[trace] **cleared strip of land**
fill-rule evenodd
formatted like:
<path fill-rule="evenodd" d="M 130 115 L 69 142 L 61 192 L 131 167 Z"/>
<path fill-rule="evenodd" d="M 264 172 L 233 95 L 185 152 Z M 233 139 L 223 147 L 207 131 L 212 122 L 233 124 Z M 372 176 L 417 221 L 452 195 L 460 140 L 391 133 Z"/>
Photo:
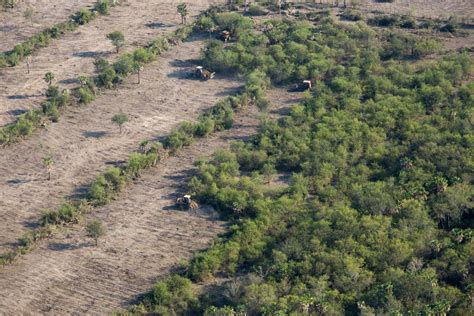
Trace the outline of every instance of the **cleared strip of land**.
<path fill-rule="evenodd" d="M 10 51 L 14 46 L 27 39 L 46 28 L 69 19 L 69 16 L 83 8 L 92 7 L 96 0 L 57 0 L 53 1 L 47 0 L 25 0 L 18 3 L 16 7 L 12 9 L 5 9 L 5 11 L 0 13 L 0 52 Z M 28 11 L 32 12 L 30 17 Z"/>
<path fill-rule="evenodd" d="M 100 173 L 118 161 L 126 159 L 131 152 L 136 149 L 141 140 L 160 135 L 165 135 L 181 121 L 195 119 L 203 110 L 212 106 L 221 98 L 236 92 L 241 82 L 220 76 L 210 81 L 188 80 L 187 76 L 194 65 L 189 61 L 198 58 L 205 41 L 194 38 L 168 52 L 158 60 L 147 66 L 141 75 L 141 84 L 137 85 L 135 76 L 130 77 L 119 89 L 106 91 L 88 106 L 72 108 L 55 124 L 50 125 L 47 130 L 38 131 L 34 137 L 3 149 L 0 158 L 0 251 L 8 250 L 18 238 L 38 220 L 42 209 L 57 207 L 65 196 L 84 193 L 84 185 L 88 184 Z M 110 118 L 121 111 L 130 115 L 130 120 L 124 127 L 121 135 L 117 126 L 113 125 Z M 50 153 L 53 157 L 54 163 L 51 182 L 47 180 L 47 172 L 42 163 L 42 159 Z"/>
<path fill-rule="evenodd" d="M 103 16 L 52 42 L 46 47 L 34 54 L 30 74 L 27 73 L 27 65 L 23 63 L 15 67 L 0 69 L 0 126 L 13 122 L 18 115 L 29 109 L 38 107 L 45 98 L 44 94 L 48 85 L 43 79 L 46 72 L 53 72 L 55 76 L 55 83 L 62 89 L 75 87 L 79 85 L 77 78 L 82 75 L 91 76 L 94 72 L 93 62 L 95 58 L 102 57 L 112 61 L 118 56 L 110 41 L 106 39 L 106 35 L 113 31 L 121 31 L 125 36 L 127 44 L 121 51 L 130 51 L 137 47 L 143 46 L 160 35 L 173 30 L 177 28 L 181 20 L 176 11 L 177 0 L 136 0 L 126 2 L 110 11 L 109 15 Z M 208 8 L 210 4 L 223 1 L 197 1 L 187 5 L 191 17 Z"/>
<path fill-rule="evenodd" d="M 106 314 L 119 307 L 126 307 L 136 296 L 149 290 L 158 277 L 165 275 L 183 259 L 189 258 L 195 250 L 207 247 L 212 239 L 225 229 L 225 223 L 216 219 L 214 212 L 207 207 L 202 207 L 196 212 L 184 212 L 174 208 L 174 202 L 179 193 L 184 193 L 185 184 L 194 171 L 194 163 L 197 159 L 211 155 L 215 150 L 228 147 L 232 140 L 245 140 L 257 131 L 259 112 L 254 108 L 247 108 L 236 114 L 234 127 L 229 130 L 217 133 L 208 138 L 200 140 L 146 172 L 141 178 L 124 190 L 114 202 L 97 210 L 92 216 L 99 217 L 106 225 L 107 233 L 96 248 L 80 225 L 73 226 L 49 240 L 42 242 L 40 246 L 17 262 L 0 270 L 0 295 L 5 298 L 0 304 L 0 310 L 28 313 L 67 314 L 75 312 L 91 314 Z M 281 115 L 301 95 L 288 93 L 282 90 L 271 90 L 269 94 L 275 116 Z"/>

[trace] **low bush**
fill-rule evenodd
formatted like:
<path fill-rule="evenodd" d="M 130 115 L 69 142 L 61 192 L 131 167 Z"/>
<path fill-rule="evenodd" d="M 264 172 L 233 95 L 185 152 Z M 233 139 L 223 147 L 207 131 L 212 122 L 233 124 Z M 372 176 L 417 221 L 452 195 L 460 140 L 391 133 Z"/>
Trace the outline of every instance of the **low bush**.
<path fill-rule="evenodd" d="M 394 27 L 399 25 L 400 23 L 400 18 L 399 16 L 391 15 L 384 15 L 380 16 L 376 16 L 368 20 L 368 24 L 378 26 L 385 27 Z"/>
<path fill-rule="evenodd" d="M 89 10 L 85 9 L 81 9 L 80 11 L 71 16 L 71 18 L 76 24 L 81 25 L 87 24 L 95 18 L 95 14 Z"/>
<path fill-rule="evenodd" d="M 84 104 L 88 104 L 95 100 L 95 96 L 93 92 L 90 88 L 86 87 L 80 87 L 77 91 L 77 96 L 79 103 Z"/>
<path fill-rule="evenodd" d="M 98 0 L 94 5 L 94 9 L 101 14 L 104 15 L 108 14 L 109 6 L 109 1 L 107 0 Z"/>
<path fill-rule="evenodd" d="M 365 20 L 365 18 L 360 11 L 359 11 L 352 9 L 345 9 L 341 14 L 341 18 L 345 20 L 352 21 L 361 21 Z"/>
<path fill-rule="evenodd" d="M 258 16 L 265 15 L 267 14 L 267 10 L 258 4 L 256 3 L 251 3 L 246 13 L 252 16 Z"/>

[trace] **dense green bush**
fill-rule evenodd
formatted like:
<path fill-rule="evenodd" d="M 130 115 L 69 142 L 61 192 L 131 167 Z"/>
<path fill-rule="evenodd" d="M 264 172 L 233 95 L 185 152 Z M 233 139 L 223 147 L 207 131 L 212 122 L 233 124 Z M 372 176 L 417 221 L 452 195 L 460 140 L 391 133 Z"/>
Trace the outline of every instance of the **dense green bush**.
<path fill-rule="evenodd" d="M 101 14 L 104 15 L 108 14 L 109 6 L 109 0 L 98 0 L 94 5 L 94 9 Z"/>
<path fill-rule="evenodd" d="M 204 51 L 204 57 L 219 56 L 214 66 L 247 74 L 246 87 L 238 98 L 226 99 L 223 104 L 232 109 L 252 101 L 252 96 L 264 96 L 257 88 L 268 86 L 267 76 L 275 83 L 299 80 L 307 75 L 315 82 L 313 89 L 306 93 L 301 103 L 292 107 L 289 115 L 278 121 L 266 119 L 249 143 L 234 143 L 229 151 L 218 150 L 210 161 L 199 161 L 197 175 L 190 180 L 188 191 L 203 203 L 210 204 L 230 221 L 229 232 L 215 240 L 211 248 L 195 256 L 184 268 L 181 275 L 195 282 L 207 281 L 216 276 L 230 280 L 217 288 L 220 294 L 187 296 L 185 301 L 198 300 L 178 311 L 170 307 L 169 301 L 157 300 L 141 305 L 141 313 L 163 311 L 167 313 L 216 315 L 244 313 L 250 315 L 348 314 L 462 315 L 471 313 L 474 254 L 474 210 L 472 173 L 473 139 L 470 114 L 474 101 L 471 78 L 474 64 L 473 57 L 465 53 L 449 55 L 429 62 L 406 61 L 402 58 L 423 56 L 433 50 L 432 39 L 387 33 L 378 36 L 363 24 L 341 27 L 328 20 L 314 27 L 294 22 L 271 21 L 272 27 L 264 32 L 267 42 L 256 31 L 241 36 L 235 44 L 224 46 L 212 41 Z M 276 190 L 262 185 L 261 174 L 273 174 L 275 170 L 291 179 L 283 188 Z M 239 67 L 219 59 L 229 52 L 234 53 Z M 191 125 L 179 131 L 187 135 L 197 132 Z"/>
<path fill-rule="evenodd" d="M 353 21 L 361 21 L 365 20 L 365 18 L 360 11 L 359 11 L 352 9 L 345 9 L 341 14 L 341 18 L 346 20 Z"/>
<path fill-rule="evenodd" d="M 369 24 L 384 27 L 391 27 L 398 26 L 400 23 L 400 17 L 395 15 L 383 15 L 379 16 L 376 16 L 372 18 L 371 17 L 368 21 Z"/>
<path fill-rule="evenodd" d="M 86 9 L 82 9 L 70 17 L 76 24 L 81 25 L 87 24 L 95 18 L 95 14 L 92 12 Z"/>

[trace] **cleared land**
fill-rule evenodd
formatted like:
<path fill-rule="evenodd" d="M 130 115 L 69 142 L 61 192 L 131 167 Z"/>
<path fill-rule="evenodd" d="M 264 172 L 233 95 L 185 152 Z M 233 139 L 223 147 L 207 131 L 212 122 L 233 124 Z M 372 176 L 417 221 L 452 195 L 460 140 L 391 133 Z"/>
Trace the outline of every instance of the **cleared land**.
<path fill-rule="evenodd" d="M 439 17 L 448 18 L 452 16 L 460 18 L 474 18 L 474 2 L 471 0 L 396 0 L 392 3 L 387 3 L 377 2 L 373 0 L 360 0 L 360 7 L 366 9 L 379 11 L 387 13 L 398 14 L 411 14 L 418 17 L 424 17 L 435 18 Z"/>
<path fill-rule="evenodd" d="M 44 29 L 66 20 L 74 13 L 82 8 L 91 7 L 96 0 L 57 0 L 53 1 L 47 0 L 25 0 L 20 2 L 14 9 L 5 9 L 5 11 L 0 13 L 0 52 L 11 50 L 17 44 L 27 39 L 36 33 Z M 28 8 L 32 10 L 32 17 L 25 16 L 25 12 Z"/>
<path fill-rule="evenodd" d="M 135 1 L 129 1 L 111 10 L 109 15 L 100 17 L 57 40 L 53 40 L 48 47 L 41 49 L 33 55 L 33 64 L 28 75 L 25 62 L 15 67 L 0 69 L 0 126 L 13 122 L 18 115 L 29 109 L 39 107 L 41 102 L 45 99 L 44 93 L 48 85 L 43 79 L 45 72 L 53 72 L 56 77 L 55 82 L 61 89 L 74 87 L 78 85 L 77 77 L 81 75 L 92 75 L 94 71 L 93 62 L 96 57 L 103 57 L 111 61 L 118 57 L 110 41 L 106 39 L 106 34 L 117 30 L 122 32 L 125 36 L 127 43 L 122 52 L 128 51 L 145 45 L 155 38 L 178 27 L 181 20 L 176 11 L 177 0 L 139 0 Z M 221 1 L 196 1 L 187 5 L 191 17 L 206 9 L 211 3 L 217 3 Z"/>
<path fill-rule="evenodd" d="M 213 106 L 218 99 L 235 92 L 240 82 L 220 76 L 213 80 L 205 82 L 194 80 L 184 79 L 192 65 L 188 60 L 198 58 L 204 43 L 201 39 L 193 39 L 166 53 L 163 57 L 146 67 L 142 74 L 142 83 L 138 86 L 135 76 L 130 77 L 119 89 L 106 91 L 87 107 L 72 108 L 60 119 L 59 123 L 53 124 L 46 130 L 39 131 L 31 138 L 3 149 L 0 158 L 0 252 L 13 245 L 16 239 L 38 219 L 42 209 L 57 207 L 63 197 L 83 193 L 82 186 L 90 182 L 113 163 L 126 159 L 131 152 L 136 149 L 141 140 L 168 133 L 172 127 L 184 120 L 194 119 L 205 109 Z M 122 134 L 111 122 L 112 116 L 120 111 L 130 114 L 130 120 L 124 127 Z M 51 181 L 47 181 L 47 174 L 41 159 L 51 153 L 55 160 Z"/>
<path fill-rule="evenodd" d="M 116 308 L 124 307 L 136 296 L 149 290 L 157 278 L 169 272 L 181 260 L 190 257 L 194 251 L 208 246 L 213 237 L 225 229 L 224 222 L 217 220 L 211 209 L 202 206 L 196 213 L 176 210 L 173 206 L 178 192 L 184 192 L 184 186 L 194 170 L 193 164 L 199 157 L 208 156 L 218 149 L 227 147 L 232 140 L 245 139 L 257 131 L 259 112 L 254 108 L 248 108 L 237 113 L 233 128 L 197 142 L 181 151 L 179 155 L 170 157 L 149 171 L 122 193 L 116 201 L 100 209 L 94 215 L 102 219 L 107 228 L 107 234 L 96 248 L 80 226 L 72 226 L 53 238 L 42 243 L 39 247 L 15 264 L 6 267 L 0 271 L 0 296 L 5 297 L 0 303 L 0 309 L 6 312 L 27 313 L 69 314 L 74 312 L 92 314 L 106 314 Z M 297 100 L 300 95 L 280 90 L 273 90 L 268 94 L 274 106 L 274 116 L 287 112 L 286 108 Z"/>

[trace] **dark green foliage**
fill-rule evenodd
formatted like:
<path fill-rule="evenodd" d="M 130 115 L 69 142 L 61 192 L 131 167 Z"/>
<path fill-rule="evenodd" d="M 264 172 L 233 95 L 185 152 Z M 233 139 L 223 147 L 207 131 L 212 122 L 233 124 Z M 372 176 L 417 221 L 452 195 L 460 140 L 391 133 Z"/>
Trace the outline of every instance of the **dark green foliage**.
<path fill-rule="evenodd" d="M 379 16 L 376 16 L 372 18 L 371 17 L 368 21 L 369 24 L 384 27 L 391 27 L 398 26 L 400 23 L 400 17 L 395 15 L 383 15 Z"/>
<path fill-rule="evenodd" d="M 92 12 L 86 9 L 81 9 L 80 11 L 75 14 L 71 17 L 74 22 L 79 25 L 83 25 L 88 23 L 95 18 L 95 14 Z"/>
<path fill-rule="evenodd" d="M 98 239 L 104 235 L 105 233 L 105 229 L 101 221 L 97 219 L 96 219 L 87 224 L 86 229 L 87 232 L 89 237 L 93 238 L 95 241 L 96 247 L 98 243 Z"/>
<path fill-rule="evenodd" d="M 267 12 L 263 7 L 256 3 L 251 3 L 247 11 L 247 15 L 248 14 L 252 16 L 258 16 L 267 14 Z"/>
<path fill-rule="evenodd" d="M 343 19 L 351 21 L 361 21 L 365 20 L 365 18 L 360 11 L 359 11 L 352 9 L 347 9 L 342 12 L 341 17 Z"/>
<path fill-rule="evenodd" d="M 383 33 L 379 41 L 371 30 L 362 24 L 339 27 L 328 19 L 315 26 L 297 22 L 270 21 L 272 28 L 262 34 L 249 31 L 230 46 L 211 41 L 204 52 L 206 62 L 223 71 L 235 71 L 246 75 L 247 81 L 241 97 L 224 100 L 227 107 L 234 108 L 261 98 L 270 76 L 273 83 L 294 82 L 308 76 L 315 84 L 299 104 L 292 107 L 289 115 L 278 121 L 265 120 L 249 144 L 236 143 L 227 151 L 218 150 L 210 161 L 199 161 L 197 173 L 187 188 L 201 203 L 210 204 L 231 222 L 229 232 L 215 240 L 211 248 L 195 256 L 180 274 L 197 283 L 217 276 L 231 279 L 218 288 L 219 296 L 195 296 L 198 302 L 178 312 L 159 300 L 143 305 L 143 312 L 165 311 L 169 314 L 221 315 L 243 313 L 250 315 L 298 315 L 306 313 L 317 315 L 399 314 L 404 315 L 471 314 L 474 255 L 474 208 L 472 166 L 473 149 L 472 108 L 474 101 L 471 79 L 474 62 L 469 54 L 455 54 L 425 63 L 402 60 L 429 54 L 430 39 Z M 280 190 L 271 190 L 260 181 L 262 174 L 272 175 L 276 172 L 289 176 L 288 184 Z M 196 124 L 178 129 L 184 136 L 197 133 Z M 231 56 L 230 62 L 221 56 Z"/>
<path fill-rule="evenodd" d="M 116 52 L 119 53 L 120 48 L 125 45 L 125 38 L 122 32 L 118 31 L 115 31 L 108 34 L 107 35 L 107 39 L 109 39 L 115 47 L 116 48 Z"/>
<path fill-rule="evenodd" d="M 87 87 L 80 87 L 77 92 L 77 96 L 80 103 L 84 104 L 88 104 L 95 100 L 95 95 L 91 89 Z"/>
<path fill-rule="evenodd" d="M 108 14 L 109 6 L 109 0 L 98 0 L 94 5 L 94 9 L 101 14 L 104 15 Z"/>

